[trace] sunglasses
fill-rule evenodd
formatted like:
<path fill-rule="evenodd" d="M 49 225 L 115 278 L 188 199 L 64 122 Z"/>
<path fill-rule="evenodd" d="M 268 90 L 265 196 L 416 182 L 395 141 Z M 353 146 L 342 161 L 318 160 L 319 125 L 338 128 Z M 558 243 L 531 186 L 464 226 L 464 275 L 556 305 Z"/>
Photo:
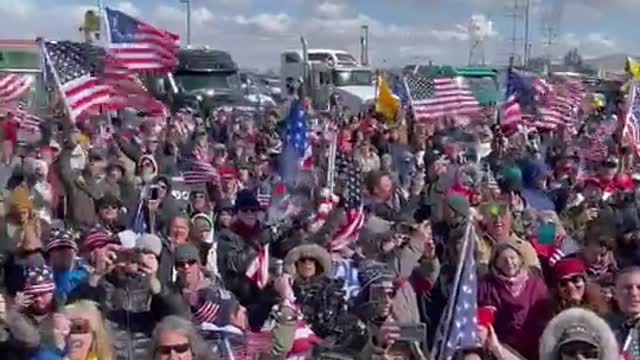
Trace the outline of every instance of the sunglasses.
<path fill-rule="evenodd" d="M 599 353 L 598 349 L 592 346 L 586 344 L 576 343 L 570 343 L 561 347 L 559 352 L 563 355 L 568 356 L 566 357 L 576 358 L 580 355 L 585 359 L 599 359 Z"/>
<path fill-rule="evenodd" d="M 175 266 L 176 268 L 177 269 L 190 267 L 198 262 L 195 260 L 188 260 L 190 261 L 180 262 L 176 262 Z"/>
<path fill-rule="evenodd" d="M 575 275 L 573 276 L 564 278 L 559 281 L 559 286 L 562 287 L 566 287 L 571 283 L 575 285 L 581 282 L 584 282 L 584 276 L 580 275 Z"/>
<path fill-rule="evenodd" d="M 173 352 L 174 352 L 178 354 L 182 354 L 190 350 L 190 344 L 188 343 L 182 343 L 184 344 L 168 345 L 159 345 L 157 349 L 157 353 L 164 355 L 169 355 Z"/>

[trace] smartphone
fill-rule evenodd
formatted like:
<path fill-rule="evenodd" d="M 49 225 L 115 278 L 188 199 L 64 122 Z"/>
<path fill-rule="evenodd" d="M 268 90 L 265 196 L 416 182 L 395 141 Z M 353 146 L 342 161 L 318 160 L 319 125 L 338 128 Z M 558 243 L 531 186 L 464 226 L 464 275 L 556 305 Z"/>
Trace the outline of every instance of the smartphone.
<path fill-rule="evenodd" d="M 396 326 L 400 329 L 399 336 L 398 340 L 403 341 L 417 342 L 421 343 L 425 341 L 427 335 L 426 330 L 426 325 L 422 323 L 413 324 L 401 323 L 395 323 L 392 325 Z"/>
<path fill-rule="evenodd" d="M 121 250 L 116 252 L 116 258 L 115 263 L 131 263 L 137 261 L 136 254 L 134 251 L 128 250 Z"/>
<path fill-rule="evenodd" d="M 89 321 L 86 319 L 72 319 L 70 325 L 70 334 L 86 334 L 91 333 L 91 329 Z"/>
<path fill-rule="evenodd" d="M 155 185 L 154 185 L 149 188 L 149 199 L 152 200 L 157 200 L 160 198 L 159 191 L 159 187 Z"/>

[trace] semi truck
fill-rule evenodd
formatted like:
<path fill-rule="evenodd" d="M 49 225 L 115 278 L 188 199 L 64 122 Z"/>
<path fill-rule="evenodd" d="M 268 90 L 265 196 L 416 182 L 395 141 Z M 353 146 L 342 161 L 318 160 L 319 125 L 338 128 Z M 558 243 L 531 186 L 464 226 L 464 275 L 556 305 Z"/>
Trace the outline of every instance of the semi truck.
<path fill-rule="evenodd" d="M 294 89 L 304 83 L 306 78 L 305 86 L 312 101 L 314 108 L 321 110 L 329 109 L 332 97 L 338 96 L 344 105 L 350 113 L 357 113 L 372 105 L 375 98 L 374 74 L 370 68 L 359 63 L 352 55 L 345 51 L 330 49 L 303 49 L 302 51 L 292 50 L 283 52 L 280 57 L 281 81 L 282 93 L 291 95 Z"/>

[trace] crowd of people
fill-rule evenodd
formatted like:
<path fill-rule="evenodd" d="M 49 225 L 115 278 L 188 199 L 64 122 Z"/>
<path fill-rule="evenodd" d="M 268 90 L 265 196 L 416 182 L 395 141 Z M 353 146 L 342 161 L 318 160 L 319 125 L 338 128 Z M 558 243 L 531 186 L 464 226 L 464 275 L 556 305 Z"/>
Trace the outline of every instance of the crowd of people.
<path fill-rule="evenodd" d="M 461 127 L 447 120 L 418 124 L 408 117 L 389 124 L 372 113 L 340 118 L 319 114 L 308 135 L 313 148 L 313 166 L 300 167 L 281 161 L 287 149 L 287 113 L 274 110 L 248 117 L 235 111 L 217 110 L 204 117 L 183 111 L 167 119 L 146 118 L 136 125 L 117 117 L 110 118 L 108 131 L 94 119 L 75 124 L 51 120 L 37 142 L 25 144 L 16 137 L 17 121 L 9 116 L 2 121 L 2 157 L 0 179 L 4 186 L 0 230 L 1 267 L 0 350 L 3 359 L 62 359 L 79 360 L 152 359 L 427 359 L 439 340 L 438 329 L 451 297 L 463 246 L 472 242 L 476 277 L 475 345 L 455 349 L 456 359 L 640 359 L 639 317 L 640 313 L 640 173 L 633 172 L 633 153 L 622 143 L 619 129 L 601 140 L 607 150 L 596 161 L 575 150 L 578 143 L 592 141 L 597 128 L 612 120 L 596 107 L 584 107 L 578 128 L 546 130 L 522 128 L 507 132 L 487 116 Z M 190 183 L 188 200 L 174 197 L 174 181 Z M 337 156 L 332 162 L 330 142 L 335 138 Z"/>

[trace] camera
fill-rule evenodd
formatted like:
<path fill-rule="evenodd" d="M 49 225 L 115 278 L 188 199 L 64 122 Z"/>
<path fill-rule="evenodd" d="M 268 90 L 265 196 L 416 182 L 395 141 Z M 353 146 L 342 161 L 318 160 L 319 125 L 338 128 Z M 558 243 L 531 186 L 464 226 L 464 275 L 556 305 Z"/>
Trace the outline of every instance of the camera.
<path fill-rule="evenodd" d="M 149 187 L 147 196 L 149 200 L 158 200 L 160 197 L 160 190 L 158 186 L 157 185 L 153 185 Z"/>

